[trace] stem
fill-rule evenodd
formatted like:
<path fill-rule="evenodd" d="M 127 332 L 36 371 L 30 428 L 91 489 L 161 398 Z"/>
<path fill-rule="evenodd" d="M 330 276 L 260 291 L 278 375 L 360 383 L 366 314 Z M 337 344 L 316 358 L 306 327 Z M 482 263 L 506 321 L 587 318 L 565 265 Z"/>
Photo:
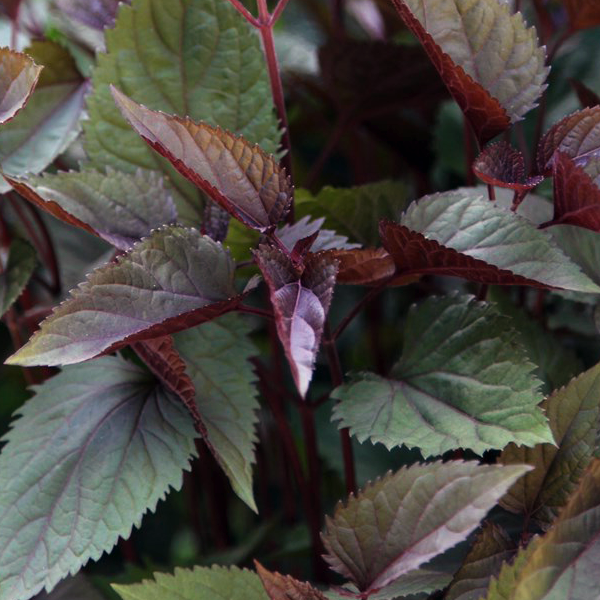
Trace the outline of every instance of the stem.
<path fill-rule="evenodd" d="M 239 305 L 236 310 L 245 314 L 250 314 L 260 316 L 270 320 L 274 320 L 274 316 L 272 312 L 259 308 L 243 305 Z"/>
<path fill-rule="evenodd" d="M 229 0 L 230 2 L 243 17 L 253 26 L 257 28 L 260 26 L 259 22 L 246 8 L 239 0 Z"/>

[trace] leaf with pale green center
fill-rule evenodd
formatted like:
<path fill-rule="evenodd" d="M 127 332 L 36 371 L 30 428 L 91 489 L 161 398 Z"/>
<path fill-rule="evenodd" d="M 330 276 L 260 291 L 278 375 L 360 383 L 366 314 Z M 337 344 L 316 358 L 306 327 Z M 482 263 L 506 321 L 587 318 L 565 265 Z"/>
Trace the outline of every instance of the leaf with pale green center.
<path fill-rule="evenodd" d="M 63 172 L 24 179 L 8 178 L 11 184 L 21 195 L 59 219 L 93 233 L 122 250 L 127 250 L 136 242 L 150 234 L 152 230 L 166 224 L 174 223 L 178 218 L 169 188 L 165 187 L 163 179 L 156 172 L 139 170 L 134 174 L 126 174 L 107 168 L 106 173 L 90 170 L 79 172 Z"/>
<path fill-rule="evenodd" d="M 15 176 L 42 171 L 75 140 L 79 132 L 79 123 L 82 112 L 87 85 L 77 69 L 73 59 L 67 50 L 52 41 L 36 41 L 26 50 L 36 61 L 44 66 L 35 90 L 28 103 L 13 120 L 3 125 L 0 131 L 0 167 L 4 173 Z M 3 183 L 2 191 L 9 189 L 7 184 Z"/>
<path fill-rule="evenodd" d="M 434 557 L 464 540 L 514 481 L 528 470 L 527 466 L 500 467 L 479 465 L 473 462 L 454 461 L 414 465 L 400 470 L 370 484 L 356 495 L 350 497 L 346 505 L 339 504 L 332 519 L 328 516 L 323 541 L 328 554 L 324 557 L 334 570 L 352 581 L 364 592 L 374 592 L 391 583 L 402 575 L 416 569 Z"/>
<path fill-rule="evenodd" d="M 113 84 L 137 102 L 156 110 L 187 116 L 196 121 L 202 120 L 241 135 L 270 153 L 278 151 L 281 135 L 275 115 L 267 71 L 258 35 L 230 3 L 211 0 L 184 0 L 166 3 L 162 0 L 134 0 L 131 7 L 123 6 L 119 9 L 114 29 L 106 32 L 106 54 L 100 54 L 93 78 L 93 93 L 86 99 L 90 118 L 84 125 L 86 151 L 94 167 L 102 171 L 107 165 L 132 174 L 139 167 L 167 174 L 175 189 L 174 198 L 181 223 L 198 227 L 202 219 L 203 207 L 197 189 L 147 146 L 122 117 L 110 93 L 109 84 Z"/>
<path fill-rule="evenodd" d="M 184 406 L 139 367 L 120 358 L 106 357 L 81 366 L 68 368 L 35 389 L 36 395 L 19 410 L 21 415 L 3 441 L 7 442 L 0 455 L 0 597 L 15 600 L 26 600 L 43 588 L 50 590 L 63 578 L 81 568 L 89 559 L 96 560 L 115 545 L 119 537 L 128 538 L 133 526 L 139 526 L 143 515 L 148 509 L 153 510 L 170 487 L 180 488 L 183 474 L 195 452 L 193 424 Z"/>
<path fill-rule="evenodd" d="M 404 337 L 405 349 L 399 362 L 393 367 L 389 379 L 368 372 L 358 376 L 357 380 L 337 388 L 332 396 L 341 401 L 334 407 L 333 418 L 340 421 L 339 427 L 346 427 L 362 442 L 368 439 L 382 443 L 389 449 L 403 444 L 421 449 L 425 456 L 439 455 L 451 449 L 468 448 L 480 454 L 491 448 L 503 449 L 510 441 L 527 445 L 553 441 L 543 413 L 538 406 L 543 398 L 539 391 L 540 382 L 532 373 L 534 367 L 518 342 L 518 334 L 510 328 L 508 319 L 498 313 L 493 305 L 479 302 L 472 298 L 452 295 L 444 298 L 431 298 L 409 311 Z"/>
<path fill-rule="evenodd" d="M 0 124 L 5 123 L 14 117 L 26 104 L 37 83 L 42 67 L 37 65 L 28 55 L 5 48 L 0 48 Z"/>
<path fill-rule="evenodd" d="M 548 287 L 554 287 L 583 292 L 600 293 L 600 288 L 592 281 L 558 248 L 550 234 L 545 230 L 538 230 L 532 222 L 490 202 L 474 190 L 463 190 L 426 196 L 410 205 L 399 223 L 408 229 L 421 234 L 426 238 L 471 259 L 475 259 L 502 271 Z M 477 271 L 479 267 L 475 265 L 464 272 Z M 403 271 L 410 272 L 410 264 L 402 267 Z M 456 275 L 461 276 L 458 269 Z"/>
<path fill-rule="evenodd" d="M 255 461 L 255 454 L 257 414 L 259 406 L 257 399 L 256 378 L 248 359 L 259 353 L 249 338 L 250 326 L 238 315 L 229 314 L 195 328 L 180 332 L 174 335 L 175 348 L 186 363 L 186 371 L 196 388 L 196 404 L 206 431 L 206 440 L 219 463 L 230 480 L 234 491 L 251 508 L 256 511 L 252 488 L 252 466 Z"/>
<path fill-rule="evenodd" d="M 598 598 L 597 566 L 600 560 L 600 460 L 596 459 L 589 466 L 574 493 L 549 532 L 542 537 L 536 538 L 526 548 L 520 552 L 512 565 L 505 565 L 497 579 L 492 580 L 485 600 L 590 600 Z"/>
<path fill-rule="evenodd" d="M 70 297 L 55 309 L 25 346 L 8 359 L 7 363 L 27 366 L 36 365 L 61 365 L 80 362 L 111 351 L 135 341 L 154 338 L 182 330 L 212 319 L 234 308 L 243 296 L 236 294 L 234 286 L 234 266 L 226 250 L 207 236 L 201 236 L 197 230 L 178 227 L 166 227 L 155 231 L 152 235 L 133 246 L 129 252 L 118 257 L 116 261 L 93 271 L 86 281 L 72 291 Z"/>
<path fill-rule="evenodd" d="M 530 448 L 519 448 L 511 444 L 501 453 L 500 460 L 503 464 L 530 464 L 535 468 L 512 487 L 501 501 L 502 506 L 513 512 L 522 513 L 546 526 L 550 525 L 576 487 L 583 472 L 594 457 L 596 438 L 600 416 L 600 364 L 571 380 L 569 384 L 553 393 L 541 405 L 545 410 L 556 444 L 543 444 Z"/>
<path fill-rule="evenodd" d="M 260 600 L 270 600 L 257 574 L 251 571 L 234 567 L 226 567 L 214 566 L 210 568 L 196 567 L 192 570 L 186 570 L 176 567 L 173 575 L 159 572 L 154 574 L 154 581 L 145 581 L 141 583 L 129 585 L 119 585 L 113 584 L 113 589 L 120 595 L 123 600 Z"/>
<path fill-rule="evenodd" d="M 7 262 L 0 274 L 0 317 L 2 317 L 10 307 L 17 299 L 27 284 L 35 268 L 37 261 L 36 253 L 33 247 L 26 241 L 15 237 L 9 246 Z"/>

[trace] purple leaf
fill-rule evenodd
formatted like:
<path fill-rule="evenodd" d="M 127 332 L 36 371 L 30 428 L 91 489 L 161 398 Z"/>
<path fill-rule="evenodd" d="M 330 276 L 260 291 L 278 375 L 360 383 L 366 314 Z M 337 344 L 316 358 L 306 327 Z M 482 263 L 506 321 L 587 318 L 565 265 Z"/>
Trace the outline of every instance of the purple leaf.
<path fill-rule="evenodd" d="M 85 25 L 101 31 L 114 25 L 116 14 L 120 3 L 130 4 L 130 0 L 57 0 L 58 8 L 71 18 Z"/>
<path fill-rule="evenodd" d="M 33 60 L 25 54 L 14 51 L 7 48 L 0 48 L 0 123 L 5 123 L 14 117 L 26 104 L 37 83 L 42 67 L 35 64 Z"/>

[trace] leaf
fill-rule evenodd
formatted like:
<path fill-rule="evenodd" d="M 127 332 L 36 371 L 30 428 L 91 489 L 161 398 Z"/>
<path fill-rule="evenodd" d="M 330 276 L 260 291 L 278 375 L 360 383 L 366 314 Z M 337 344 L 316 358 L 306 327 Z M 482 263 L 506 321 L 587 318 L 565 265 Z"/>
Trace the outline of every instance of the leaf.
<path fill-rule="evenodd" d="M 127 538 L 148 509 L 153 510 L 170 487 L 180 488 L 183 474 L 194 452 L 194 429 L 185 408 L 138 367 L 119 358 L 107 357 L 75 368 L 68 368 L 35 389 L 36 395 L 20 409 L 21 415 L 3 441 L 7 442 L 0 455 L 0 583 L 0 596 L 14 600 L 26 600 L 43 588 L 50 590 L 64 577 L 75 572 L 91 559 L 96 560 L 115 545 L 119 537 Z"/>
<path fill-rule="evenodd" d="M 252 488 L 252 466 L 255 460 L 257 412 L 259 408 L 255 383 L 256 378 L 248 359 L 259 352 L 249 338 L 250 326 L 238 315 L 230 314 L 219 318 L 212 322 L 174 334 L 175 348 L 185 362 L 188 375 L 196 389 L 197 409 L 205 429 L 205 440 L 229 479 L 236 494 L 252 509 L 256 511 Z"/>
<path fill-rule="evenodd" d="M 214 566 L 210 568 L 194 567 L 193 571 L 176 567 L 173 575 L 159 572 L 154 573 L 155 581 L 145 581 L 141 583 L 129 585 L 112 585 L 113 589 L 120 595 L 123 600 L 199 600 L 224 600 L 269 600 L 257 574 L 248 570 L 235 567 L 224 567 Z"/>
<path fill-rule="evenodd" d="M 589 173 L 597 175 L 600 173 L 600 156 L 591 157 L 585 168 L 578 165 L 565 154 L 558 150 L 554 154 L 553 161 L 554 215 L 552 220 L 544 224 L 543 227 L 556 224 L 567 224 L 582 227 L 596 231 L 600 231 L 600 190 Z"/>
<path fill-rule="evenodd" d="M 257 263 L 269 288 L 270 301 L 273 306 L 277 331 L 291 369 L 293 378 L 300 395 L 304 398 L 309 387 L 314 365 L 331 300 L 337 272 L 337 263 L 326 255 L 313 255 L 306 261 L 302 272 L 298 273 L 289 258 L 279 250 L 262 244 L 254 254 Z"/>
<path fill-rule="evenodd" d="M 556 391 L 543 402 L 542 406 L 545 410 L 556 444 L 542 444 L 530 449 L 520 448 L 510 445 L 501 454 L 500 461 L 504 464 L 529 464 L 536 468 L 512 487 L 501 501 L 503 507 L 513 512 L 523 513 L 544 525 L 550 525 L 576 487 L 583 472 L 594 457 L 596 436 L 600 417 L 600 364 L 572 380 L 567 386 Z"/>
<path fill-rule="evenodd" d="M 397 219 L 407 203 L 408 189 L 404 183 L 395 181 L 383 181 L 350 188 L 338 188 L 324 187 L 317 196 L 312 196 L 307 190 L 297 190 L 295 194 L 295 213 L 297 218 L 310 215 L 314 218 L 325 217 L 324 226 L 346 236 L 351 240 L 367 246 L 376 246 L 379 242 L 378 224 L 381 218 Z"/>
<path fill-rule="evenodd" d="M 491 583 L 485 600 L 588 600 L 597 597 L 598 590 L 597 586 L 596 567 L 599 553 L 600 511 L 598 504 L 600 500 L 600 460 L 594 460 L 589 466 L 578 487 L 548 533 L 542 537 L 534 539 L 525 550 L 521 550 L 512 566 L 505 565 L 498 578 Z"/>
<path fill-rule="evenodd" d="M 37 257 L 34 248 L 27 242 L 19 238 L 15 238 L 11 243 L 8 250 L 8 259 L 6 264 L 0 273 L 0 317 L 2 317 L 17 299 L 27 284 L 37 264 Z"/>
<path fill-rule="evenodd" d="M 473 170 L 478 177 L 487 184 L 515 190 L 517 194 L 514 203 L 518 205 L 528 191 L 540 184 L 543 180 L 543 176 L 525 177 L 525 161 L 522 154 L 505 141 L 489 145 L 482 151 L 473 164 Z"/>
<path fill-rule="evenodd" d="M 543 441 L 552 442 L 551 434 L 542 411 L 537 406 L 543 399 L 538 390 L 540 383 L 531 373 L 534 367 L 517 341 L 518 334 L 508 327 L 508 319 L 499 314 L 493 305 L 479 302 L 468 296 L 451 295 L 446 297 L 433 297 L 410 309 L 404 334 L 405 348 L 401 358 L 392 369 L 390 379 L 365 372 L 353 382 L 337 388 L 331 396 L 341 401 L 334 408 L 333 419 L 340 420 L 339 427 L 349 428 L 361 443 L 367 439 L 384 444 L 388 450 L 402 444 L 420 449 L 425 456 L 440 455 L 451 449 L 468 448 L 480 454 L 489 449 L 503 448 L 511 441 L 530 446 Z"/>
<path fill-rule="evenodd" d="M 259 577 L 270 600 L 327 600 L 326 596 L 307 582 L 301 582 L 289 576 L 284 576 L 277 572 L 271 572 L 266 569 L 257 561 L 255 561 L 256 570 Z"/>
<path fill-rule="evenodd" d="M 102 31 L 106 28 L 110 28 L 114 26 L 117 10 L 120 0 L 99 0 L 92 2 L 88 0 L 57 0 L 57 7 L 64 13 L 71 18 L 89 27 Z M 121 0 L 129 5 L 130 0 Z"/>
<path fill-rule="evenodd" d="M 0 124 L 5 123 L 10 120 L 25 106 L 37 83 L 42 67 L 38 65 L 27 55 L 7 48 L 0 48 Z"/>
<path fill-rule="evenodd" d="M 483 283 L 532 285 L 538 287 L 554 287 L 586 292 L 598 293 L 600 289 L 570 261 L 555 244 L 547 232 L 538 230 L 531 222 L 482 198 L 475 190 L 442 193 L 424 197 L 411 205 L 401 219 L 401 225 L 383 222 L 381 228 L 383 244 L 395 260 L 398 274 L 417 274 L 432 273 L 455 276 Z"/>
<path fill-rule="evenodd" d="M 583 29 L 592 28 L 600 25 L 600 6 L 593 0 L 563 0 L 563 4 L 565 5 L 569 16 L 570 30 L 575 31 Z"/>
<path fill-rule="evenodd" d="M 589 158 L 600 154 L 600 105 L 592 108 L 587 108 L 569 115 L 553 125 L 545 135 L 540 140 L 537 151 L 537 168 L 540 173 L 549 175 L 552 171 L 552 158 L 557 150 L 578 163 L 585 163 Z"/>
<path fill-rule="evenodd" d="M 50 594 L 43 591 L 36 595 L 32 600 L 104 600 L 104 596 L 90 584 L 84 575 L 80 573 L 76 575 L 63 580 L 56 586 Z"/>
<path fill-rule="evenodd" d="M 114 29 L 106 32 L 107 53 L 100 55 L 93 77 L 93 93 L 86 99 L 90 117 L 84 125 L 86 152 L 93 166 L 101 171 L 107 166 L 132 174 L 140 167 L 166 174 L 175 189 L 174 199 L 182 225 L 199 227 L 204 209 L 197 188 L 176 172 L 167 161 L 151 150 L 122 117 L 110 93 L 109 84 L 113 84 L 134 100 L 156 110 L 188 116 L 195 121 L 203 120 L 212 125 L 243 135 L 246 139 L 259 144 L 268 154 L 278 151 L 281 135 L 275 115 L 267 70 L 257 33 L 229 3 L 206 0 L 182 0 L 176 3 L 159 0 L 137 0 L 133 7 L 121 6 Z"/>
<path fill-rule="evenodd" d="M 268 155 L 255 145 L 222 129 L 148 109 L 135 103 L 115 88 L 111 88 L 114 98 L 123 115 L 140 135 L 151 147 L 171 161 L 177 170 L 201 189 L 230 214 L 251 228 L 264 231 L 284 218 L 290 207 L 292 199 L 292 186 L 289 178 L 272 155 Z"/>
<path fill-rule="evenodd" d="M 361 591 L 374 592 L 465 539 L 509 486 L 528 469 L 524 466 L 503 467 L 479 465 L 473 462 L 452 461 L 444 463 L 417 464 L 388 475 L 370 484 L 356 496 L 350 496 L 346 506 L 338 504 L 333 518 L 327 517 L 323 542 L 328 553 L 324 558 L 334 570 L 355 583 Z"/>
<path fill-rule="evenodd" d="M 344 250 L 360 248 L 360 244 L 348 242 L 348 238 L 343 235 L 338 235 L 334 230 L 322 229 L 326 218 L 322 217 L 314 220 L 308 215 L 297 220 L 293 225 L 286 224 L 276 230 L 276 234 L 280 241 L 291 251 L 298 241 L 311 236 L 316 233 L 319 233 L 310 248 L 313 253 L 334 249 L 340 249 Z"/>
<path fill-rule="evenodd" d="M 483 0 L 475 3 L 468 0 L 394 0 L 394 5 L 407 25 L 420 41 L 453 96 L 465 114 L 482 144 L 518 121 L 533 108 L 544 90 L 549 68 L 545 66 L 545 50 L 539 46 L 535 29 L 527 27 L 520 12 L 511 16 L 508 4 L 494 0 Z"/>
<path fill-rule="evenodd" d="M 116 171 L 108 167 L 105 174 L 94 170 L 87 170 L 80 172 L 65 172 L 24 179 L 7 178 L 15 190 L 33 203 L 61 220 L 97 235 L 121 250 L 127 250 L 136 242 L 156 228 L 177 221 L 177 214 L 169 188 L 165 187 L 164 182 L 157 172 L 139 170 L 134 174 L 127 174 Z"/>
<path fill-rule="evenodd" d="M 71 292 L 71 296 L 54 310 L 26 345 L 8 359 L 7 364 L 32 365 L 64 365 L 83 361 L 103 353 L 108 353 L 135 341 L 154 338 L 187 328 L 212 319 L 233 308 L 243 297 L 237 296 L 233 285 L 234 273 L 233 263 L 221 245 L 191 229 L 176 227 L 165 227 L 133 246 L 129 252 L 118 257 L 116 263 L 109 264 L 93 271 L 85 282 Z"/>
<path fill-rule="evenodd" d="M 48 41 L 35 41 L 27 50 L 28 54 L 44 67 L 35 90 L 27 105 L 15 118 L 0 129 L 0 166 L 4 173 L 15 176 L 43 171 L 56 157 L 62 153 L 77 136 L 87 85 L 79 73 L 69 52 L 58 44 Z"/>
<path fill-rule="evenodd" d="M 460 569 L 455 575 L 451 585 L 443 600 L 479 600 L 486 591 L 492 576 L 497 576 L 503 564 L 511 559 L 515 552 L 514 546 L 505 532 L 492 522 L 487 522 L 478 535 Z"/>

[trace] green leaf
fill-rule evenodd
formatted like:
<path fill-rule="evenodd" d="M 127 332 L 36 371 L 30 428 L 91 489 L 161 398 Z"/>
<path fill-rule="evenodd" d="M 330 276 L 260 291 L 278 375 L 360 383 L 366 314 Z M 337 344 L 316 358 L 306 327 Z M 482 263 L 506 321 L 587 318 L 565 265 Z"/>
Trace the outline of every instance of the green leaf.
<path fill-rule="evenodd" d="M 597 566 L 600 554 L 600 460 L 593 460 L 576 490 L 549 532 L 544 536 L 533 540 L 526 549 L 520 552 L 512 565 L 505 565 L 497 579 L 493 580 L 486 596 L 486 600 L 590 600 L 598 597 Z"/>
<path fill-rule="evenodd" d="M 297 218 L 309 215 L 314 218 L 325 217 L 324 227 L 335 230 L 339 234 L 345 235 L 352 241 L 358 242 L 366 246 L 374 246 L 379 244 L 378 224 L 380 219 L 388 218 L 396 221 L 407 204 L 408 188 L 404 183 L 396 181 L 383 181 L 350 188 L 339 188 L 325 187 L 315 197 L 306 190 L 300 189 L 295 192 L 295 213 Z"/>
<path fill-rule="evenodd" d="M 530 449 L 518 448 L 511 444 L 501 453 L 500 460 L 503 464 L 530 464 L 535 468 L 512 487 L 500 503 L 511 512 L 523 513 L 545 525 L 550 525 L 576 487 L 583 472 L 594 457 L 600 412 L 600 363 L 573 380 L 565 387 L 556 391 L 542 403 L 557 445 L 543 444 Z"/>
<path fill-rule="evenodd" d="M 49 174 L 25 179 L 9 178 L 9 182 L 21 195 L 59 219 L 93 233 L 122 250 L 126 250 L 154 229 L 178 220 L 170 189 L 164 185 L 163 179 L 155 172 L 138 170 L 135 174 L 124 174 L 108 167 L 105 174 L 94 170 L 85 170 L 81 172 L 62 172 L 55 175 Z"/>
<path fill-rule="evenodd" d="M 173 195 L 182 224 L 198 226 L 202 217 L 202 207 L 197 190 L 145 144 L 122 117 L 110 93 L 109 84 L 113 84 L 136 101 L 152 109 L 188 116 L 195 121 L 202 120 L 244 136 L 268 153 L 277 152 L 280 139 L 265 62 L 257 34 L 229 3 L 210 0 L 182 0 L 176 3 L 159 0 L 135 0 L 131 7 L 121 6 L 114 29 L 106 32 L 107 53 L 101 56 L 93 77 L 93 92 L 87 101 L 90 118 L 84 125 L 86 151 L 93 165 L 101 169 L 108 165 L 122 171 L 132 173 L 139 167 L 156 170 L 168 175 L 178 192 Z"/>
<path fill-rule="evenodd" d="M 61 365 L 80 362 L 139 340 L 158 337 L 202 323 L 230 310 L 241 300 L 234 287 L 234 266 L 226 250 L 207 236 L 201 236 L 197 230 L 178 227 L 166 227 L 155 231 L 152 235 L 133 246 L 129 252 L 118 257 L 116 261 L 93 271 L 85 282 L 71 292 L 71 296 L 55 309 L 25 346 L 8 359 L 7 363 L 25 365 Z"/>
<path fill-rule="evenodd" d="M 252 465 L 255 460 L 254 453 L 257 440 L 256 428 L 258 404 L 255 383 L 256 378 L 248 359 L 259 352 L 249 339 L 250 327 L 239 315 L 229 314 L 195 328 L 174 334 L 175 347 L 187 365 L 187 372 L 196 387 L 196 403 L 206 430 L 206 439 L 219 463 L 229 478 L 235 492 L 251 508 L 256 511 L 252 488 Z"/>
<path fill-rule="evenodd" d="M 37 261 L 36 253 L 33 247 L 26 241 L 15 237 L 10 244 L 7 263 L 0 274 L 0 317 L 3 316 L 10 307 L 17 299 L 27 284 L 35 268 Z"/>
<path fill-rule="evenodd" d="M 338 505 L 333 518 L 327 518 L 326 529 L 323 539 L 328 554 L 324 557 L 334 570 L 355 583 L 361 591 L 371 592 L 389 584 L 402 575 L 415 569 L 465 539 L 514 481 L 528 470 L 528 466 L 498 467 L 456 461 L 443 463 L 418 464 L 398 471 L 370 484 L 356 496 L 350 496 L 346 505 Z"/>
<path fill-rule="evenodd" d="M 367 439 L 382 443 L 389 449 L 403 444 L 421 449 L 425 456 L 439 455 L 451 449 L 468 448 L 478 453 L 493 448 L 503 448 L 511 441 L 527 445 L 553 441 L 544 414 L 537 405 L 544 399 L 538 391 L 540 382 L 531 373 L 534 367 L 517 340 L 518 334 L 508 326 L 508 319 L 500 315 L 493 305 L 477 301 L 471 297 L 452 295 L 447 297 L 432 297 L 409 311 L 404 338 L 405 348 L 400 360 L 393 368 L 389 379 L 368 373 L 362 375 L 358 380 L 337 388 L 332 395 L 340 401 L 334 409 L 333 418 L 341 420 L 340 427 L 348 427 L 361 443 Z"/>
<path fill-rule="evenodd" d="M 462 190 L 426 196 L 411 204 L 401 220 L 401 224 L 413 231 L 421 233 L 427 238 L 467 256 L 533 281 L 548 286 L 583 292 L 600 293 L 600 288 L 583 273 L 557 246 L 548 232 L 539 230 L 529 221 L 503 208 L 497 207 L 473 190 Z"/>
<path fill-rule="evenodd" d="M 222 567 L 214 566 L 210 568 L 204 568 L 196 567 L 192 570 L 186 570 L 176 567 L 173 575 L 158 572 L 154 574 L 155 580 L 131 585 L 112 585 L 123 600 L 265 600 L 269 600 L 257 574 L 246 569 L 242 570 L 236 567 Z"/>
<path fill-rule="evenodd" d="M 455 575 L 451 585 L 443 600 L 479 600 L 486 591 L 492 576 L 497 576 L 503 564 L 511 559 L 516 550 L 508 535 L 497 526 L 490 522 L 485 524 L 459 570 Z"/>
<path fill-rule="evenodd" d="M 44 66 L 36 88 L 27 105 L 15 118 L 0 129 L 0 166 L 4 172 L 10 175 L 17 176 L 27 173 L 40 173 L 79 135 L 79 122 L 82 112 L 87 85 L 79 73 L 69 52 L 58 44 L 48 41 L 36 41 L 27 49 L 27 53 Z"/>
<path fill-rule="evenodd" d="M 35 64 L 33 60 L 25 54 L 14 51 L 7 48 L 0 48 L 0 124 L 5 123 L 13 118 L 26 104 L 37 83 L 42 67 Z"/>
<path fill-rule="evenodd" d="M 140 368 L 119 358 L 107 357 L 75 368 L 68 368 L 35 389 L 36 395 L 23 406 L 12 430 L 3 438 L 7 442 L 0 455 L 0 597 L 12 600 L 26 600 L 43 588 L 50 590 L 64 577 L 82 567 L 89 559 L 96 560 L 115 545 L 119 537 L 127 538 L 148 509 L 152 510 L 170 487 L 180 488 L 183 474 L 194 452 L 194 428 L 185 407 Z"/>

